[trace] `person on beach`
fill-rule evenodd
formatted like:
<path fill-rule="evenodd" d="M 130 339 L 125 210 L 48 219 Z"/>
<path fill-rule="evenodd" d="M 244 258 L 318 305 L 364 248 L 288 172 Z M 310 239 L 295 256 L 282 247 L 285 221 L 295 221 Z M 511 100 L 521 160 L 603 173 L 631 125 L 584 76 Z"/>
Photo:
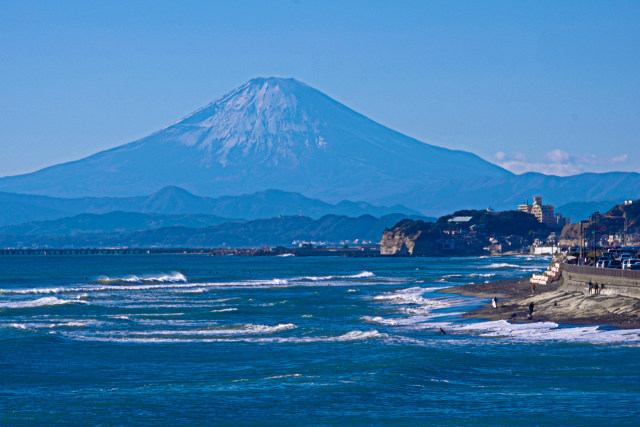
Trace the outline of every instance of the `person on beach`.
<path fill-rule="evenodd" d="M 498 308 L 497 301 L 497 297 L 494 297 L 492 300 L 492 306 L 496 309 Z"/>
<path fill-rule="evenodd" d="M 599 286 L 597 282 L 594 286 L 594 294 L 599 294 Z"/>
<path fill-rule="evenodd" d="M 536 286 L 537 285 L 533 284 L 531 286 L 531 292 L 534 293 L 535 293 Z"/>
<path fill-rule="evenodd" d="M 529 315 L 532 316 L 534 309 L 534 303 L 532 302 L 530 302 L 529 307 Z"/>
<path fill-rule="evenodd" d="M 589 287 L 589 294 L 591 294 L 593 289 L 593 283 L 590 281 L 588 285 Z"/>

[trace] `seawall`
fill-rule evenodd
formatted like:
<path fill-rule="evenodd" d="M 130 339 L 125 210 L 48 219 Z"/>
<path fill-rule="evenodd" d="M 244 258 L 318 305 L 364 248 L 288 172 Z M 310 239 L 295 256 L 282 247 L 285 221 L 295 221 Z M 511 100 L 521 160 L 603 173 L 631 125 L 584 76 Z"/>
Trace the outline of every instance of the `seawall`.
<path fill-rule="evenodd" d="M 640 298 L 640 271 L 636 271 L 613 269 L 600 268 L 567 264 L 563 264 L 563 274 L 564 282 L 560 289 L 567 292 L 581 292 L 588 295 L 590 281 L 593 285 L 598 284 L 601 295 L 618 295 L 636 298 Z"/>

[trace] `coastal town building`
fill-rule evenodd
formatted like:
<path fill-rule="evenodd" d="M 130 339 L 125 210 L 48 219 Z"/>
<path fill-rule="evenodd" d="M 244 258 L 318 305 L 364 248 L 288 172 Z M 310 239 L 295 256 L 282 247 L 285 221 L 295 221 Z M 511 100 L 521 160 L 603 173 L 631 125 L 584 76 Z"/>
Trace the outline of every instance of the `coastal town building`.
<path fill-rule="evenodd" d="M 558 224 L 554 212 L 554 207 L 551 205 L 542 205 L 542 198 L 538 196 L 534 197 L 534 201 L 533 205 L 526 204 L 522 204 L 517 207 L 519 211 L 528 213 L 534 215 L 539 222 L 544 224 L 550 227 L 554 227 Z"/>

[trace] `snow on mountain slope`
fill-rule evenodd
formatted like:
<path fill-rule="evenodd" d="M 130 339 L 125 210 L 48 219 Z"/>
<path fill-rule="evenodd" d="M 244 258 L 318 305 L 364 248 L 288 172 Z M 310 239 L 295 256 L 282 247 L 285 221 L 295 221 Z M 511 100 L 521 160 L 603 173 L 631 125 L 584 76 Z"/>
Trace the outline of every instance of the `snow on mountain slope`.
<path fill-rule="evenodd" d="M 271 78 L 257 78 L 228 93 L 212 103 L 168 127 L 137 141 L 102 152 L 80 160 L 50 167 L 30 174 L 0 178 L 0 191 L 72 197 L 93 196 L 130 196 L 147 194 L 169 185 L 176 185 L 195 193 L 210 196 L 232 195 L 271 189 L 296 192 L 334 202 L 344 199 L 371 201 L 389 199 L 399 192 L 405 193 L 452 179 L 508 176 L 512 174 L 470 153 L 428 145 L 387 128 L 361 115 L 305 84 L 293 79 Z"/>

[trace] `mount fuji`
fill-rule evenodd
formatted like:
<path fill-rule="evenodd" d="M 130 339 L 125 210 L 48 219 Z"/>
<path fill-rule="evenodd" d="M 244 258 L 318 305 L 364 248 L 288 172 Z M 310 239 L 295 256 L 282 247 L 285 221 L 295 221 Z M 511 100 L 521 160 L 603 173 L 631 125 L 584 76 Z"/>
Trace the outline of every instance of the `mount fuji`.
<path fill-rule="evenodd" d="M 438 186 L 453 179 L 472 179 L 480 177 L 507 177 L 511 173 L 470 153 L 433 146 L 401 134 L 373 121 L 296 79 L 272 78 L 256 78 L 175 123 L 140 140 L 92 155 L 83 159 L 46 168 L 29 174 L 0 178 L 0 191 L 62 197 L 137 196 L 152 193 L 165 186 L 178 186 L 201 196 L 237 195 L 273 189 L 299 193 L 330 202 L 337 202 L 346 199 L 370 202 L 394 200 L 394 195 Z"/>

